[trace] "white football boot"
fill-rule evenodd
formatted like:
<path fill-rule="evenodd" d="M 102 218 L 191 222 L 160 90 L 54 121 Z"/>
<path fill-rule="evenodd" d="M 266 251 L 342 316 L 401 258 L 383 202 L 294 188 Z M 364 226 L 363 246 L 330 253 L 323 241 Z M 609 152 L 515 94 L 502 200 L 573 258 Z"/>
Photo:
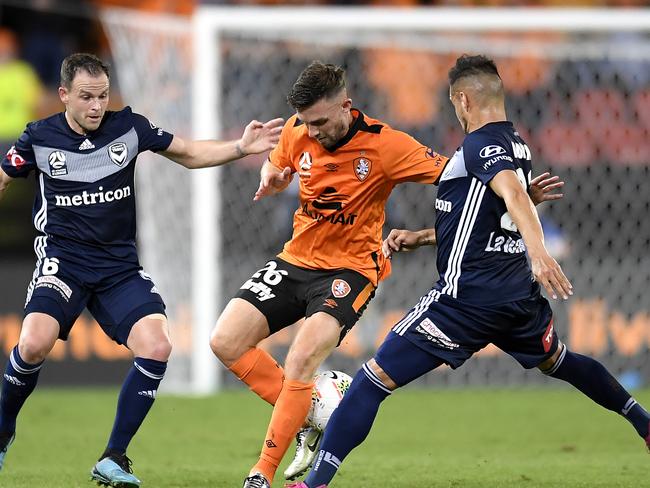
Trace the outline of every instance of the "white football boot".
<path fill-rule="evenodd" d="M 304 427 L 296 434 L 296 451 L 294 459 L 284 472 L 285 479 L 292 480 L 300 476 L 310 468 L 317 453 L 320 442 L 323 436 L 321 431 L 312 427 Z"/>

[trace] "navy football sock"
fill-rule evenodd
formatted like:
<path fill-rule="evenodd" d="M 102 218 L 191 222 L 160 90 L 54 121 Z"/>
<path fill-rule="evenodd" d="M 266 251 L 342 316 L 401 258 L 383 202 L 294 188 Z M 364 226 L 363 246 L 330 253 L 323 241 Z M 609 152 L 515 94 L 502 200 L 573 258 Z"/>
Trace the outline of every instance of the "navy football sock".
<path fill-rule="evenodd" d="M 0 397 L 0 433 L 14 432 L 16 425 L 16 419 L 19 412 L 27 398 L 35 388 L 43 362 L 36 364 L 27 364 L 20 356 L 17 345 L 11 352 L 6 367 L 2 383 L 2 389 Z"/>
<path fill-rule="evenodd" d="M 133 365 L 124 382 L 119 396 L 116 416 L 112 432 L 109 440 L 107 449 L 116 451 L 120 453 L 125 453 L 128 445 L 142 423 L 154 402 L 158 387 L 164 375 L 167 363 L 150 359 L 135 357 Z"/>
<path fill-rule="evenodd" d="M 571 352 L 565 347 L 557 362 L 550 370 L 544 371 L 545 374 L 568 382 L 594 401 L 605 408 L 620 414 L 626 418 L 634 427 L 641 437 L 646 438 L 648 434 L 650 415 L 631 396 L 607 370 L 602 364 L 592 358 Z"/>
<path fill-rule="evenodd" d="M 357 373 L 342 401 L 329 420 L 319 452 L 316 458 L 312 469 L 305 481 L 309 487 L 315 488 L 330 482 L 336 473 L 342 461 L 353 449 L 364 441 L 370 431 L 381 402 L 391 393 L 368 366 L 364 365 Z"/>

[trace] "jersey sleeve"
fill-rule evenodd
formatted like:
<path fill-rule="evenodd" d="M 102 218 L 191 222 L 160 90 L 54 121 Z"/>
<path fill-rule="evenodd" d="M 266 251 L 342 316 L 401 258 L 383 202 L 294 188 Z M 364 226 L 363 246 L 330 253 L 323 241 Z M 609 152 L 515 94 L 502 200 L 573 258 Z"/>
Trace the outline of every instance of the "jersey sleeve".
<path fill-rule="evenodd" d="M 384 172 L 390 180 L 396 183 L 407 182 L 433 183 L 437 182 L 447 162 L 448 158 L 437 153 L 430 148 L 425 146 L 406 133 L 386 127 L 381 133 L 380 153 Z"/>
<path fill-rule="evenodd" d="M 21 136 L 11 148 L 2 160 L 1 166 L 3 171 L 9 176 L 13 178 L 22 177 L 27 177 L 31 171 L 36 169 L 37 165 L 35 155 L 33 150 L 29 125 Z"/>
<path fill-rule="evenodd" d="M 268 158 L 271 163 L 280 170 L 281 170 L 289 166 L 294 172 L 295 170 L 292 163 L 291 152 L 292 143 L 291 139 L 294 131 L 294 127 L 296 124 L 297 117 L 295 115 L 290 118 L 286 122 L 281 133 L 280 139 L 277 145 L 269 154 Z"/>
<path fill-rule="evenodd" d="M 167 132 L 160 128 L 143 116 L 133 112 L 133 121 L 134 127 L 138 136 L 138 152 L 140 153 L 148 150 L 156 152 L 166 150 L 172 142 L 173 134 Z"/>
<path fill-rule="evenodd" d="M 512 152 L 512 148 L 507 145 L 502 141 L 483 137 L 474 137 L 468 136 L 463 145 L 463 154 L 467 171 L 471 174 L 479 179 L 483 184 L 487 185 L 493 177 L 503 170 L 511 170 L 516 171 Z"/>

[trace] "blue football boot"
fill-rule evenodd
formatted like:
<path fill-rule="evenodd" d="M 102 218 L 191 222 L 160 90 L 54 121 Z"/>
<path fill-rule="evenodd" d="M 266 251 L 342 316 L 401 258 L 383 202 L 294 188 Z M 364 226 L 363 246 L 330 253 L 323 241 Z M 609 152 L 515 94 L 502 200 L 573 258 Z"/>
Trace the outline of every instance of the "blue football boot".
<path fill-rule="evenodd" d="M 4 462 L 5 457 L 8 449 L 13 442 L 15 438 L 15 433 L 9 433 L 5 434 L 0 434 L 0 470 L 2 469 Z"/>
<path fill-rule="evenodd" d="M 107 450 L 98 461 L 91 471 L 91 480 L 96 482 L 101 486 L 105 486 L 117 488 L 139 488 L 141 481 L 133 475 L 131 460 L 124 454 L 113 451 Z"/>

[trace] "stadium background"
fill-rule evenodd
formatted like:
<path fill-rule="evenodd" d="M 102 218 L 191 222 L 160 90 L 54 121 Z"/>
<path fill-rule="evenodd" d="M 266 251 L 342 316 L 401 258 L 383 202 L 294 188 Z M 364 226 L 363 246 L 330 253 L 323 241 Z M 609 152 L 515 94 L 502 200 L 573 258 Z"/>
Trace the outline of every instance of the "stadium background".
<path fill-rule="evenodd" d="M 410 133 L 442 154 L 451 154 L 463 138 L 447 98 L 446 71 L 457 55 L 467 51 L 484 51 L 496 59 L 508 91 L 508 113 L 533 150 L 536 171 L 552 170 L 567 182 L 564 199 L 541 209 L 548 244 L 575 285 L 576 294 L 569 302 L 555 304 L 557 331 L 574 350 L 597 357 L 629 387 L 641 387 L 650 380 L 648 349 L 650 342 L 650 236 L 649 209 L 650 127 L 650 26 L 640 31 L 573 33 L 547 32 L 471 34 L 432 32 L 419 40 L 407 32 L 391 41 L 342 34 L 339 42 L 326 32 L 289 40 L 279 34 L 265 38 L 229 32 L 221 44 L 222 67 L 220 116 L 223 137 L 236 137 L 247 120 L 291 115 L 283 99 L 292 81 L 311 59 L 318 58 L 347 67 L 349 91 L 356 107 Z M 93 51 L 113 62 L 112 107 L 129 104 L 167 130 L 186 136 L 192 135 L 191 99 L 192 73 L 191 18 L 196 2 L 103 0 L 95 2 L 35 1 L 0 1 L 0 144 L 6 149 L 19 134 L 25 122 L 61 110 L 56 93 L 60 61 L 68 52 Z M 152 274 L 168 304 L 174 342 L 175 373 L 169 378 L 170 388 L 181 390 L 191 373 L 194 342 L 192 335 L 192 177 L 188 172 L 150 156 L 139 162 L 139 236 L 145 268 Z M 295 207 L 295 189 L 255 205 L 251 202 L 261 158 L 249 158 L 219 170 L 219 222 L 205 223 L 218 229 L 220 243 L 218 280 L 221 291 L 215 310 L 290 236 L 290 216 Z M 25 290 L 34 266 L 30 217 L 34 182 L 30 180 L 14 184 L 0 205 L 0 361 L 18 339 Z M 429 288 L 435 276 L 433 248 L 395 258 L 393 276 L 383 284 L 363 319 L 326 366 L 353 372 L 374 350 L 391 324 Z M 42 374 L 42 385 L 119 384 L 129 366 L 128 353 L 112 345 L 88 316 L 81 318 L 67 344 L 58 344 Z M 538 374 L 522 372 L 512 360 L 489 348 L 454 375 L 442 369 L 421 381 L 433 385 L 498 384 L 519 385 L 546 381 Z M 432 225 L 435 190 L 417 185 L 398 186 L 389 204 L 386 231 L 395 226 L 414 229 Z M 404 6 L 524 6 L 525 2 L 396 2 Z M 292 336 L 289 329 L 266 344 L 281 358 Z M 624 2 L 598 2 L 599 7 L 643 6 Z M 140 7 L 136 13 L 106 11 L 114 7 Z M 591 2 L 577 2 L 588 16 Z M 534 2 L 534 6 L 554 6 L 557 2 Z M 365 5 L 388 5 L 392 2 L 359 2 Z M 236 385 L 230 375 L 223 376 L 227 385 Z M 240 2 L 247 5 L 280 2 Z M 343 5 L 351 2 L 313 2 Z"/>

